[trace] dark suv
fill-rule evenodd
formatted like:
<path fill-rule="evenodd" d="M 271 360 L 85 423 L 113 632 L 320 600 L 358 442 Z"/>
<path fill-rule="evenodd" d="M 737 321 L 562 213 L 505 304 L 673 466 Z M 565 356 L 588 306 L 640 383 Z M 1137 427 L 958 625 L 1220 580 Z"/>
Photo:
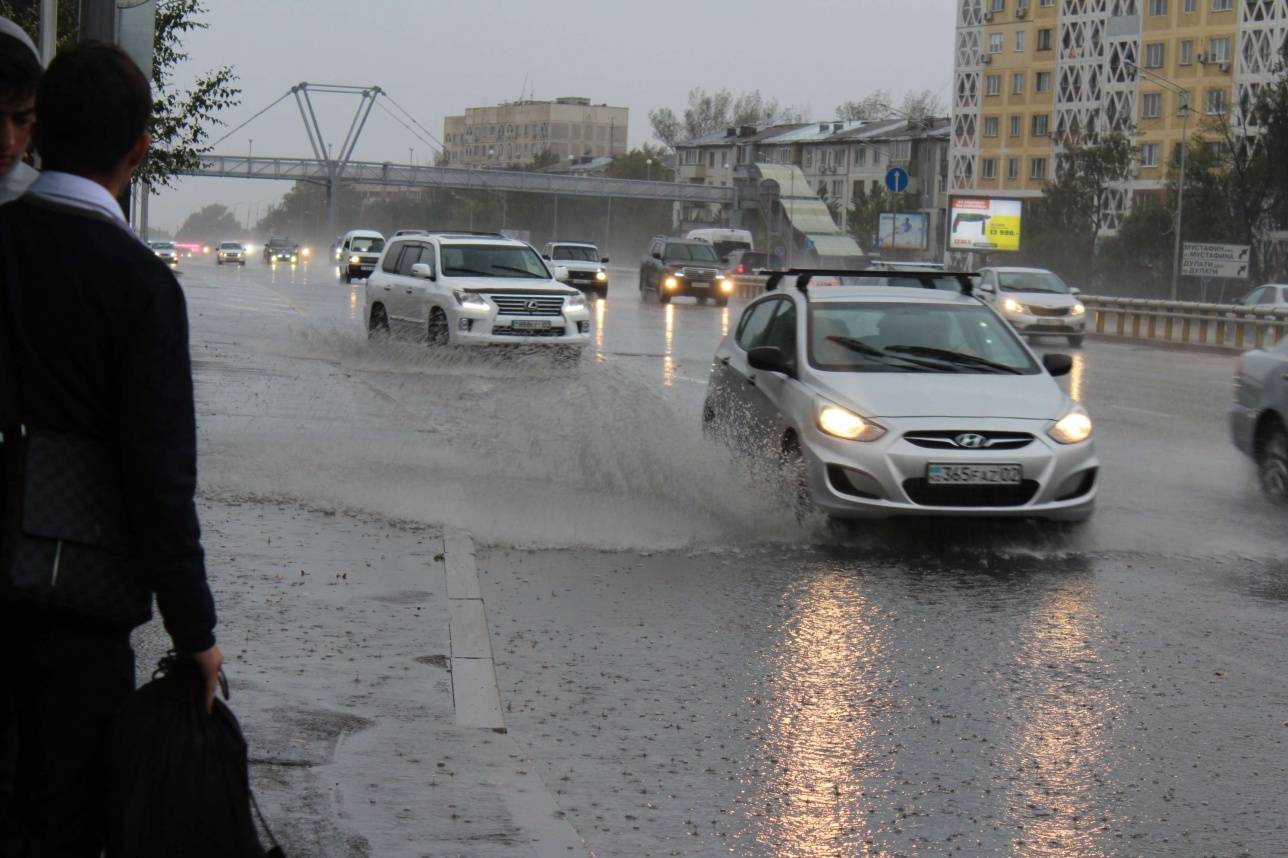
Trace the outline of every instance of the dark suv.
<path fill-rule="evenodd" d="M 643 299 L 649 290 L 655 291 L 659 303 L 666 304 L 675 296 L 689 295 L 700 301 L 711 299 L 719 306 L 725 306 L 734 290 L 734 282 L 723 274 L 725 262 L 719 258 L 711 245 L 705 242 L 657 235 L 652 241 L 647 255 L 640 262 L 640 291 Z"/>
<path fill-rule="evenodd" d="M 299 245 L 288 237 L 274 236 L 265 244 L 263 251 L 263 261 L 267 264 L 274 264 L 278 262 L 295 263 L 299 261 Z"/>

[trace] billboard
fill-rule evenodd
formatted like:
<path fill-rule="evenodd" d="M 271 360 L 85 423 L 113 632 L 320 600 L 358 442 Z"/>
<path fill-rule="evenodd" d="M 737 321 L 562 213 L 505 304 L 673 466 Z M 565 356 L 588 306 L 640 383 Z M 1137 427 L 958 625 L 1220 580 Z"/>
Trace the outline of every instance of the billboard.
<path fill-rule="evenodd" d="M 926 213 L 911 212 L 907 213 L 880 213 L 878 246 L 882 249 L 902 249 L 923 250 L 929 247 L 929 217 Z"/>
<path fill-rule="evenodd" d="M 1016 199 L 954 197 L 951 201 L 950 248 L 954 250 L 979 251 L 1016 251 L 1020 249 L 1022 202 Z"/>

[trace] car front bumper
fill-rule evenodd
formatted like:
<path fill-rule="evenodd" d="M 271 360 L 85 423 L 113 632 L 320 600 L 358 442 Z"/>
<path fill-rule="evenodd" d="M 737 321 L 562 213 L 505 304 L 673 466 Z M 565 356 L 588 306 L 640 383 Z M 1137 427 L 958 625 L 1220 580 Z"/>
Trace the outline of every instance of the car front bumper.
<path fill-rule="evenodd" d="M 1256 410 L 1236 402 L 1231 405 L 1229 413 L 1229 422 L 1231 437 L 1235 447 L 1243 453 L 1251 457 L 1255 455 L 1255 435 L 1257 422 L 1261 414 Z"/>
<path fill-rule="evenodd" d="M 365 278 L 375 271 L 377 259 L 373 258 L 368 260 L 364 259 L 357 263 L 351 262 L 346 263 L 346 269 L 350 277 L 356 277 Z"/>
<path fill-rule="evenodd" d="M 451 341 L 456 344 L 476 346 L 485 345 L 514 345 L 519 344 L 585 347 L 591 340 L 591 325 L 589 313 L 584 309 L 565 311 L 562 317 L 550 317 L 539 320 L 548 322 L 549 326 L 543 329 L 525 330 L 522 323 L 534 321 L 532 317 L 522 316 L 458 314 L 452 321 Z"/>
<path fill-rule="evenodd" d="M 736 291 L 736 284 L 732 279 L 709 281 L 694 281 L 687 278 L 677 278 L 676 286 L 672 289 L 666 286 L 667 276 L 662 277 L 660 291 L 664 294 L 672 297 L 723 298 L 732 298 Z M 722 287 L 722 282 L 728 284 L 727 288 Z"/>
<path fill-rule="evenodd" d="M 1098 490 L 1100 464 L 1091 440 L 1075 445 L 1060 445 L 1045 434 L 1050 421 L 953 418 L 902 423 L 875 442 L 851 442 L 829 436 L 812 427 L 803 434 L 811 495 L 818 508 L 838 518 L 943 517 L 1023 517 L 1059 520 L 1084 520 L 1092 514 Z M 931 486 L 926 483 L 927 468 L 931 464 L 1012 464 L 1021 466 L 1023 483 L 1018 486 Z M 964 432 L 1025 432 L 1033 437 L 1026 447 L 1007 450 L 934 449 L 918 446 L 903 437 L 908 433 L 933 431 Z"/>
<path fill-rule="evenodd" d="M 1029 313 L 1017 313 L 1003 312 L 1004 317 L 1018 332 L 1031 334 L 1084 335 L 1086 328 L 1086 314 L 1075 316 L 1041 316 Z"/>

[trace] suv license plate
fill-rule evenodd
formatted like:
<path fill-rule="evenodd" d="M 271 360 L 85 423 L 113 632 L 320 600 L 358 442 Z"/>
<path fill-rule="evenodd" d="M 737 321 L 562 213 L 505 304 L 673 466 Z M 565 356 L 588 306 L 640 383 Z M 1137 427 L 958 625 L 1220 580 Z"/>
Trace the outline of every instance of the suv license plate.
<path fill-rule="evenodd" d="M 511 323 L 511 327 L 516 330 L 544 330 L 549 328 L 550 324 L 549 320 L 515 320 Z"/>
<path fill-rule="evenodd" d="M 1019 485 L 1022 481 L 1022 467 L 1017 464 L 977 465 L 929 464 L 927 468 L 927 482 L 932 485 Z"/>

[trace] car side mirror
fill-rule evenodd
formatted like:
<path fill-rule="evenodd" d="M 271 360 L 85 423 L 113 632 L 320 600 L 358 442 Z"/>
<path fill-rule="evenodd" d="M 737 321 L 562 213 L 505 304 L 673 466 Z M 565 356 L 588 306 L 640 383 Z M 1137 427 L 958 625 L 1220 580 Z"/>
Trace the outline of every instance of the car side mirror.
<path fill-rule="evenodd" d="M 978 291 L 989 294 L 995 294 L 995 288 L 993 285 L 986 283 L 982 283 L 977 287 Z"/>
<path fill-rule="evenodd" d="M 542 259 L 547 261 L 551 261 L 551 255 L 549 254 L 542 254 Z"/>
<path fill-rule="evenodd" d="M 426 263 L 414 263 L 411 268 L 411 276 L 431 280 L 436 280 L 430 265 Z"/>
<path fill-rule="evenodd" d="M 608 257 L 602 257 L 600 261 L 602 265 L 603 264 L 609 264 L 610 260 Z"/>
<path fill-rule="evenodd" d="M 658 252 L 651 253 L 652 258 L 658 260 L 662 260 L 663 258 L 662 254 Z"/>
<path fill-rule="evenodd" d="M 1057 353 L 1050 353 L 1043 355 L 1042 361 L 1043 365 L 1052 377 L 1058 377 L 1066 375 L 1070 373 L 1073 366 L 1073 361 L 1071 356 L 1067 354 Z"/>
<path fill-rule="evenodd" d="M 1071 287 L 1070 292 L 1074 297 L 1078 296 L 1082 294 L 1082 290 L 1076 287 Z"/>
<path fill-rule="evenodd" d="M 748 363 L 754 369 L 771 372 L 776 372 L 792 376 L 794 372 L 790 361 L 780 348 L 771 346 L 752 348 L 748 353 Z"/>
<path fill-rule="evenodd" d="M 565 266 L 558 266 L 555 270 L 555 279 L 561 282 L 567 281 L 569 278 L 569 269 Z"/>

